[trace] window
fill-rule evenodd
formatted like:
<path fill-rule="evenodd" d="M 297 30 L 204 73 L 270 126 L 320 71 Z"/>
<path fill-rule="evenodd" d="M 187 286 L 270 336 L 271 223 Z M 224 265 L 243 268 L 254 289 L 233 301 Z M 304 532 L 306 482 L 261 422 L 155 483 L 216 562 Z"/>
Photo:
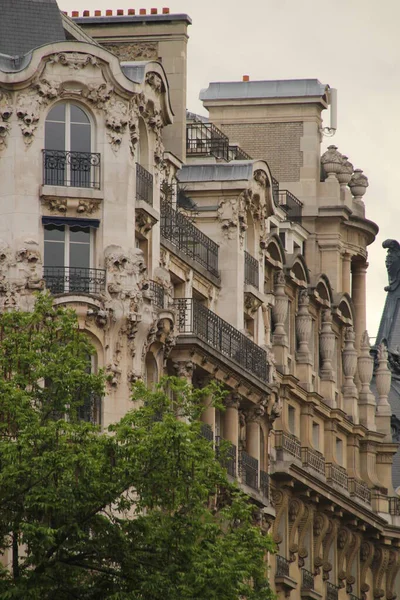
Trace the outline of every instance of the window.
<path fill-rule="evenodd" d="M 81 107 L 71 103 L 58 103 L 50 110 L 45 123 L 44 177 L 44 183 L 48 185 L 83 187 L 99 187 L 100 159 L 99 154 L 92 153 L 92 129 L 90 119 Z"/>
<path fill-rule="evenodd" d="M 319 450 L 319 442 L 320 428 L 318 423 L 313 422 L 312 429 L 312 441 L 313 445 L 316 450 Z"/>
<path fill-rule="evenodd" d="M 292 406 L 288 406 L 288 425 L 290 433 L 295 434 L 296 432 L 296 428 L 295 424 L 296 420 L 296 412 L 294 407 Z"/>
<path fill-rule="evenodd" d="M 339 465 L 343 466 L 343 442 L 340 438 L 336 438 L 336 460 Z"/>
<path fill-rule="evenodd" d="M 53 293 L 74 292 L 91 292 L 91 239 L 92 235 L 90 227 L 61 224 L 46 224 L 44 228 L 44 274 L 47 286 Z"/>

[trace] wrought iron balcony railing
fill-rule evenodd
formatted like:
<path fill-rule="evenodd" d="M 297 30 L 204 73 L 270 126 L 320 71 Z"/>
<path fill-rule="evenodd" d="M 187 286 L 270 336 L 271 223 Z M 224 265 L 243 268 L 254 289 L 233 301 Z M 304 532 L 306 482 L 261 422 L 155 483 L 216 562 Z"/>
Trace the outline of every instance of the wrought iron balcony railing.
<path fill-rule="evenodd" d="M 400 516 L 400 497 L 396 496 L 398 497 L 390 497 L 388 498 L 389 504 L 389 514 L 393 515 L 394 516 Z"/>
<path fill-rule="evenodd" d="M 371 492 L 366 483 L 363 481 L 356 478 L 349 478 L 348 481 L 350 495 L 355 497 L 369 504 L 371 503 Z"/>
<path fill-rule="evenodd" d="M 290 571 L 290 561 L 284 557 L 279 555 L 276 555 L 276 570 L 275 577 L 289 577 Z"/>
<path fill-rule="evenodd" d="M 142 166 L 138 163 L 136 163 L 136 201 L 143 201 L 152 206 L 153 206 L 153 175 L 150 173 Z"/>
<path fill-rule="evenodd" d="M 327 581 L 326 592 L 326 599 L 329 600 L 338 600 L 339 592 L 339 587 Z"/>
<path fill-rule="evenodd" d="M 210 155 L 227 160 L 229 160 L 229 138 L 221 131 L 211 123 L 201 121 L 197 121 L 192 123 L 188 123 L 186 129 L 186 149 L 188 155 Z"/>
<path fill-rule="evenodd" d="M 243 334 L 195 299 L 183 298 L 174 300 L 174 306 L 177 311 L 177 326 L 179 334 L 196 336 L 215 350 L 234 361 L 240 366 L 264 382 L 268 382 L 268 368 L 266 352 Z"/>
<path fill-rule="evenodd" d="M 241 148 L 240 146 L 236 145 L 230 145 L 228 149 L 228 159 L 231 160 L 252 160 L 252 157 Z"/>
<path fill-rule="evenodd" d="M 164 287 L 160 284 L 157 282 L 151 280 L 150 282 L 149 280 L 149 289 L 154 305 L 159 308 L 164 308 Z"/>
<path fill-rule="evenodd" d="M 274 204 L 277 206 L 279 205 L 279 183 L 273 176 L 272 179 L 272 192 Z"/>
<path fill-rule="evenodd" d="M 218 245 L 195 226 L 182 214 L 173 209 L 170 203 L 166 201 L 161 201 L 161 235 L 190 258 L 197 262 L 210 273 L 219 278 L 218 265 Z"/>
<path fill-rule="evenodd" d="M 236 447 L 233 443 L 228 442 L 219 436 L 216 436 L 216 451 L 217 457 L 221 465 L 225 467 L 229 475 L 236 478 Z M 226 450 L 222 455 L 221 448 L 221 442 L 229 443 Z"/>
<path fill-rule="evenodd" d="M 304 568 L 301 569 L 302 575 L 301 591 L 302 590 L 314 590 L 314 575 L 310 572 Z"/>
<path fill-rule="evenodd" d="M 323 455 L 319 452 L 310 448 L 306 447 L 302 447 L 301 450 L 302 458 L 302 462 L 303 466 L 311 468 L 320 474 L 325 475 L 325 459 Z"/>
<path fill-rule="evenodd" d="M 301 444 L 299 439 L 295 436 L 279 430 L 275 432 L 275 446 L 277 450 L 282 450 L 286 452 L 299 459 L 301 459 Z"/>
<path fill-rule="evenodd" d="M 258 289 L 259 285 L 259 261 L 246 251 L 244 252 L 245 264 L 245 283 L 253 286 Z"/>
<path fill-rule="evenodd" d="M 246 452 L 242 450 L 240 454 L 240 472 L 242 479 L 243 483 L 254 489 L 258 489 L 258 460 L 250 455 Z"/>
<path fill-rule="evenodd" d="M 96 153 L 71 151 L 49 150 L 45 149 L 43 152 L 43 185 L 66 186 L 86 188 L 100 189 L 100 154 Z"/>
<path fill-rule="evenodd" d="M 349 600 L 359 600 L 361 599 L 357 596 L 353 594 L 348 594 L 348 596 Z"/>
<path fill-rule="evenodd" d="M 302 215 L 302 211 L 303 203 L 295 196 L 287 190 L 279 190 L 279 205 L 284 209 L 287 214 L 289 221 L 301 221 Z"/>
<path fill-rule="evenodd" d="M 335 464 L 331 463 L 326 463 L 326 475 L 328 483 L 333 483 L 341 487 L 346 490 L 348 489 L 348 476 L 345 468 Z"/>
<path fill-rule="evenodd" d="M 212 430 L 211 426 L 205 423 L 202 423 L 201 426 L 201 435 L 207 440 L 211 442 L 213 442 L 214 438 L 213 430 Z"/>
<path fill-rule="evenodd" d="M 270 483 L 269 475 L 266 471 L 260 470 L 260 490 L 263 496 L 267 499 L 269 499 L 269 495 Z"/>
<path fill-rule="evenodd" d="M 106 278 L 106 271 L 101 269 L 96 269 L 77 267 L 62 267 L 44 266 L 44 277 L 47 289 L 53 294 L 72 293 L 98 294 L 104 291 Z"/>

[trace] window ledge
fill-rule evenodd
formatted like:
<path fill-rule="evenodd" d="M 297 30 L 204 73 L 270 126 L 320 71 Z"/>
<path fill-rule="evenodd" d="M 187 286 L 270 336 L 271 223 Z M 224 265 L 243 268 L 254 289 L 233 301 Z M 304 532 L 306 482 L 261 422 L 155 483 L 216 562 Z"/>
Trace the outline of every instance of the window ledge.
<path fill-rule="evenodd" d="M 103 190 L 92 188 L 84 188 L 67 186 L 40 185 L 40 196 L 44 199 L 54 199 L 61 198 L 65 199 L 90 200 L 103 200 L 104 196 Z"/>

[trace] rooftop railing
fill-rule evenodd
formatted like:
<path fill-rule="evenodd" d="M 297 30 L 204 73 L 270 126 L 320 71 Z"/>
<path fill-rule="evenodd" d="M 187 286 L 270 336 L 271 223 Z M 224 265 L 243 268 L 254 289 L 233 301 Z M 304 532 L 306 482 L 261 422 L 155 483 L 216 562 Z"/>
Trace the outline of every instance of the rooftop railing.
<path fill-rule="evenodd" d="M 190 220 L 181 213 L 173 209 L 170 203 L 165 200 L 161 202 L 161 235 L 168 241 L 189 257 L 197 262 L 204 268 L 214 276 L 219 277 L 218 266 L 218 245 L 190 222 Z"/>
<path fill-rule="evenodd" d="M 243 483 L 254 489 L 258 489 L 258 460 L 250 455 L 246 452 L 243 449 L 240 454 L 240 472 L 242 479 Z"/>
<path fill-rule="evenodd" d="M 322 475 L 325 475 L 325 459 L 323 455 L 319 452 L 310 448 L 306 447 L 301 447 L 302 462 L 303 466 L 311 468 Z"/>
<path fill-rule="evenodd" d="M 83 188 L 100 188 L 100 154 L 96 153 L 71 151 L 51 150 L 43 149 L 43 181 L 44 185 L 60 186 L 67 186 Z"/>
<path fill-rule="evenodd" d="M 366 483 L 360 479 L 354 478 L 349 478 L 348 482 L 349 486 L 350 495 L 355 497 L 369 504 L 371 503 L 371 492 Z"/>
<path fill-rule="evenodd" d="M 142 166 L 138 163 L 136 163 L 136 200 L 145 202 L 151 206 L 153 206 L 153 175 L 150 173 Z"/>
<path fill-rule="evenodd" d="M 229 160 L 252 160 L 252 157 L 241 148 L 240 146 L 236 145 L 230 145 L 228 149 L 228 154 Z"/>
<path fill-rule="evenodd" d="M 245 283 L 253 286 L 258 289 L 259 285 L 259 263 L 256 258 L 246 251 L 244 252 L 245 266 Z"/>
<path fill-rule="evenodd" d="M 295 436 L 291 434 L 286 433 L 282 431 L 275 431 L 275 446 L 277 450 L 280 449 L 286 452 L 299 459 L 301 459 L 301 444 L 299 439 Z"/>
<path fill-rule="evenodd" d="M 44 277 L 47 289 L 53 294 L 72 293 L 99 294 L 105 290 L 106 271 L 101 269 L 95 269 L 79 267 L 62 267 L 44 266 Z"/>
<path fill-rule="evenodd" d="M 177 326 L 179 334 L 193 335 L 197 337 L 222 355 L 231 359 L 244 369 L 264 382 L 268 382 L 268 368 L 266 352 L 251 340 L 227 322 L 196 300 L 188 298 L 174 299 L 174 305 L 177 311 Z"/>
<path fill-rule="evenodd" d="M 293 194 L 287 190 L 279 190 L 279 205 L 284 209 L 287 214 L 289 221 L 300 221 L 302 217 L 302 211 L 303 203 Z"/>
<path fill-rule="evenodd" d="M 227 161 L 236 160 L 252 160 L 251 156 L 237 145 L 230 145 L 228 137 L 212 123 L 201 121 L 195 121 L 187 124 L 186 129 L 186 147 L 187 155 L 205 155 L 212 156 L 223 159 Z"/>

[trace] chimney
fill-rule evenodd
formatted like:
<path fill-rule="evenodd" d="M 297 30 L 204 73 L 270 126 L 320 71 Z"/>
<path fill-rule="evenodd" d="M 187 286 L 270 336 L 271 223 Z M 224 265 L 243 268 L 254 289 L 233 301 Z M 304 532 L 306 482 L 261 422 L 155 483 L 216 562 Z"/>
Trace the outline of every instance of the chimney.
<path fill-rule="evenodd" d="M 247 82 L 251 80 L 250 79 L 249 75 L 243 75 L 243 79 L 242 77 L 243 82 Z"/>

